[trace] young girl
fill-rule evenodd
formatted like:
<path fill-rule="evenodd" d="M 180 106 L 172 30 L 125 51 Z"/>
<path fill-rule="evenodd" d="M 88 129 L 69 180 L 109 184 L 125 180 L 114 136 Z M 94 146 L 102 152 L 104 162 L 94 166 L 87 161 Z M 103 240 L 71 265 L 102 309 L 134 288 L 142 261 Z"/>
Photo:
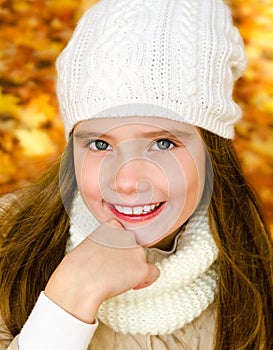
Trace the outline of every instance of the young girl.
<path fill-rule="evenodd" d="M 68 142 L 62 159 L 32 185 L 3 200 L 1 220 L 0 277 L 1 349 L 39 350 L 134 349 L 222 349 L 273 349 L 273 245 L 255 197 L 243 177 L 232 143 L 234 124 L 240 116 L 239 108 L 232 99 L 233 83 L 242 73 L 246 65 L 242 42 L 238 32 L 233 26 L 228 8 L 219 0 L 102 0 L 83 15 L 70 42 L 58 59 L 58 98 Z"/>

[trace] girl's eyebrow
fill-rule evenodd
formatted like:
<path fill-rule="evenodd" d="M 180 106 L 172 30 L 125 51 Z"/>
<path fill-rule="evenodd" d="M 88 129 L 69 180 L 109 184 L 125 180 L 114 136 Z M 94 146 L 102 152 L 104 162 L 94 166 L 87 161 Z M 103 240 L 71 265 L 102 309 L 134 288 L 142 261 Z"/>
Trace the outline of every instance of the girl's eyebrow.
<path fill-rule="evenodd" d="M 97 139 L 103 136 L 105 134 L 98 132 L 82 130 L 79 130 L 74 133 L 74 136 L 79 139 Z"/>
<path fill-rule="evenodd" d="M 162 137 L 176 137 L 179 139 L 187 137 L 192 136 L 192 133 L 185 131 L 174 129 L 170 130 L 161 130 L 159 131 L 141 132 L 135 136 L 138 138 L 145 138 L 154 139 Z M 112 137 L 102 132 L 89 131 L 85 130 L 80 130 L 75 132 L 74 136 L 79 139 L 97 139 L 103 137 Z"/>
<path fill-rule="evenodd" d="M 143 135 L 145 137 L 151 138 L 166 137 L 176 137 L 179 139 L 187 137 L 192 136 L 192 133 L 185 131 L 174 129 L 170 130 L 162 130 L 158 131 L 144 132 Z"/>

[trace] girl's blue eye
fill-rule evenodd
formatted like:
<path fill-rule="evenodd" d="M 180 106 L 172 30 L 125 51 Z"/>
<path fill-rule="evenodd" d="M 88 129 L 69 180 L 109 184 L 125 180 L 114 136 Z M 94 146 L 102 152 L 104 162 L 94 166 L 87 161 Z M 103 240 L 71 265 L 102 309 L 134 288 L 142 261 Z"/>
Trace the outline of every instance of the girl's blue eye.
<path fill-rule="evenodd" d="M 93 141 L 88 144 L 88 148 L 96 151 L 101 151 L 108 150 L 110 146 L 108 143 L 102 140 L 97 140 Z"/>
<path fill-rule="evenodd" d="M 174 147 L 174 143 L 171 141 L 167 139 L 159 139 L 161 140 L 157 140 L 152 146 L 151 149 L 154 150 L 168 150 L 173 148 Z"/>

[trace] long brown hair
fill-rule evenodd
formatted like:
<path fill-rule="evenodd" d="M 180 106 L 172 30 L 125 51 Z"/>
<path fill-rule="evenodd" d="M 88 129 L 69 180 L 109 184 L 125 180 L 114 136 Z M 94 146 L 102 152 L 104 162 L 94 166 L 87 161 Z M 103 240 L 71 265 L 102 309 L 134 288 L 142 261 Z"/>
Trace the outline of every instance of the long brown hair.
<path fill-rule="evenodd" d="M 211 229 L 219 250 L 218 267 L 219 267 L 218 292 L 216 300 L 217 310 L 217 325 L 215 339 L 215 350 L 272 349 L 273 343 L 273 243 L 265 224 L 256 198 L 243 177 L 232 142 L 204 130 L 200 130 L 211 159 L 214 175 L 214 186 L 209 211 Z M 74 173 L 72 140 L 69 140 L 63 159 L 62 183 L 66 184 L 61 196 L 59 188 L 60 161 L 38 181 L 18 194 L 17 202 L 10 205 L 1 218 L 3 222 L 1 229 L 3 237 L 0 248 L 0 313 L 4 323 L 12 336 L 19 333 L 36 301 L 39 294 L 44 288 L 50 276 L 64 256 L 69 227 L 69 220 L 62 201 L 65 201 L 68 211 L 76 190 L 76 182 Z"/>
<path fill-rule="evenodd" d="M 13 200 L 9 206 L 3 208 L 3 215 L 1 216 L 0 241 L 0 314 L 5 326 L 13 337 L 19 333 L 35 303 L 40 293 L 45 287 L 49 278 L 64 256 L 66 243 L 68 237 L 69 225 L 68 214 L 63 205 L 64 200 L 69 210 L 76 188 L 76 182 L 74 174 L 73 151 L 72 139 L 70 140 L 62 158 L 65 171 L 60 172 L 61 160 L 54 164 L 51 169 L 30 186 L 16 194 L 16 200 Z M 60 182 L 66 184 L 61 194 L 59 186 Z"/>
<path fill-rule="evenodd" d="M 212 164 L 214 179 L 213 185 L 214 187 L 209 212 L 212 232 L 219 250 L 218 265 L 219 269 L 217 302 L 217 325 L 215 349 L 223 350 L 233 349 L 240 350 L 273 349 L 273 246 L 272 239 L 264 221 L 257 198 L 245 180 L 235 151 L 231 140 L 223 139 L 205 130 L 200 131 L 210 156 Z"/>

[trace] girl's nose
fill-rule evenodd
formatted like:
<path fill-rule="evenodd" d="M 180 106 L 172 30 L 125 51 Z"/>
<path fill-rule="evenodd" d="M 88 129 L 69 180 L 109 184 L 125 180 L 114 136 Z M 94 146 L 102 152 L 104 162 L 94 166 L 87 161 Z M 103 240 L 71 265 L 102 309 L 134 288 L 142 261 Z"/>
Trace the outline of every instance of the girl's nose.
<path fill-rule="evenodd" d="M 127 162 L 123 164 L 117 169 L 115 174 L 112 174 L 112 177 L 110 186 L 112 190 L 122 194 L 128 195 L 136 193 L 141 193 L 148 192 L 151 187 L 151 183 L 149 173 L 149 169 L 151 172 L 151 166 L 148 161 L 141 159 L 134 159 Z"/>

